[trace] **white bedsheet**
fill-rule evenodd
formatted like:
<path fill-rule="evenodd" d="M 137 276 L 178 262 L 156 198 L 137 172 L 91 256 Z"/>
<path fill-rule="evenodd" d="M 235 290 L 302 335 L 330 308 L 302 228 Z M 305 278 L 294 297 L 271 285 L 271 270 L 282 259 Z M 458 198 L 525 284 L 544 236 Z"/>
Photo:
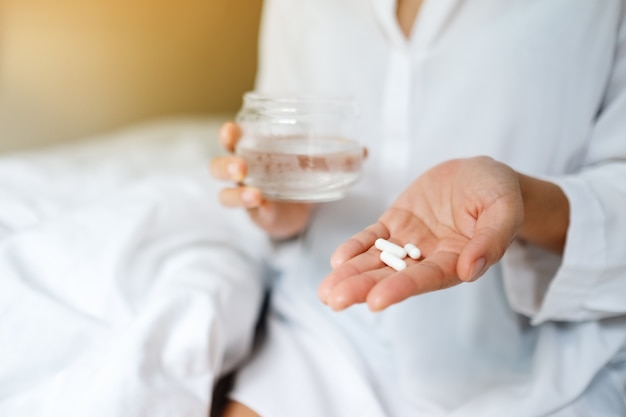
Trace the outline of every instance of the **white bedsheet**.
<path fill-rule="evenodd" d="M 82 144 L 0 156 L 0 417 L 69 416 L 207 416 L 214 379 L 241 361 L 250 345 L 254 323 L 263 292 L 263 256 L 269 245 L 265 237 L 249 222 L 243 211 L 223 209 L 216 200 L 220 184 L 208 177 L 208 160 L 218 149 L 215 141 L 220 119 L 165 121 L 124 130 Z"/>

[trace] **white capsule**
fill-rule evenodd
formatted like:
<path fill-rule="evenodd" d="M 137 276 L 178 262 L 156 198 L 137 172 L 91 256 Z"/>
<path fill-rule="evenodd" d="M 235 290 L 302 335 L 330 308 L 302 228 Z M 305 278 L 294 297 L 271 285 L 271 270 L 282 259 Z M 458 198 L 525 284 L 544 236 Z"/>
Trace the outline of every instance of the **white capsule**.
<path fill-rule="evenodd" d="M 391 253 L 400 259 L 404 259 L 407 255 L 407 251 L 402 247 L 384 239 L 378 238 L 375 242 L 375 246 L 377 249 Z"/>
<path fill-rule="evenodd" d="M 395 270 L 400 271 L 406 268 L 407 266 L 406 262 L 392 253 L 387 251 L 382 251 L 380 254 L 381 261 Z"/>
<path fill-rule="evenodd" d="M 413 259 L 418 259 L 420 258 L 422 254 L 420 249 L 415 245 L 411 243 L 407 243 L 404 247 L 409 257 Z"/>

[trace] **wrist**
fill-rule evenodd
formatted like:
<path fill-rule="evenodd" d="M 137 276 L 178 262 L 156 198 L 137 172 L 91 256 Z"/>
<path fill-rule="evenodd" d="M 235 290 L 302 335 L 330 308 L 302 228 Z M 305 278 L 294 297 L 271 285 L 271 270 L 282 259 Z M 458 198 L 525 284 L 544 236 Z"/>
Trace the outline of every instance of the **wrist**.
<path fill-rule="evenodd" d="M 564 248 L 569 222 L 569 202 L 563 190 L 556 184 L 518 173 L 518 178 L 524 206 L 524 220 L 518 232 L 518 238 L 548 250 L 561 254 Z"/>

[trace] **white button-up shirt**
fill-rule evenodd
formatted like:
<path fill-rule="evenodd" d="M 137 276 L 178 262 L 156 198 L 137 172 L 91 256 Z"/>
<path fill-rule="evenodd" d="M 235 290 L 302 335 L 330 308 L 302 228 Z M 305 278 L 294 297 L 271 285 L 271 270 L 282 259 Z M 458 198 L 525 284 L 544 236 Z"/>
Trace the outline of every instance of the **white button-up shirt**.
<path fill-rule="evenodd" d="M 321 205 L 296 251 L 277 256 L 281 277 L 275 284 L 273 308 L 288 326 L 326 334 L 353 354 L 377 391 L 376 406 L 362 397 L 372 415 L 389 415 L 423 411 L 429 415 L 530 417 L 555 413 L 588 394 L 591 411 L 597 402 L 613 413 L 592 415 L 625 415 L 624 401 L 626 320 L 626 10 L 626 1 L 612 0 L 581 1 L 439 0 L 425 1 L 408 40 L 402 35 L 395 17 L 394 0 L 267 0 L 261 36 L 257 89 L 274 92 L 346 93 L 357 97 L 361 119 L 361 139 L 370 152 L 363 177 L 343 201 Z M 412 179 L 442 160 L 486 154 L 521 172 L 557 183 L 565 191 L 571 206 L 570 225 L 562 257 L 521 242 L 514 242 L 502 261 L 476 282 L 412 298 L 377 315 L 360 306 L 332 314 L 315 296 L 316 287 L 330 269 L 328 258 L 337 245 L 375 220 Z M 330 369 L 319 372 L 329 385 L 341 382 Z M 598 385 L 607 397 L 599 402 L 592 392 Z M 293 397 L 302 399 L 312 392 L 301 392 Z"/>

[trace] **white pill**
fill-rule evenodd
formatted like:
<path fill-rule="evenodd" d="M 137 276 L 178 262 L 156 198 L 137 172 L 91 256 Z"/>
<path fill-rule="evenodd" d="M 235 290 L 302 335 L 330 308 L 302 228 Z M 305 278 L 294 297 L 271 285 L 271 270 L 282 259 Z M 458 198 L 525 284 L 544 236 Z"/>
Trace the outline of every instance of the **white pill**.
<path fill-rule="evenodd" d="M 421 256 L 421 250 L 415 245 L 411 243 L 407 243 L 404 247 L 409 257 L 413 259 L 419 259 Z"/>
<path fill-rule="evenodd" d="M 402 247 L 384 239 L 378 238 L 375 242 L 375 246 L 377 249 L 391 253 L 400 259 L 404 259 L 407 255 L 407 251 Z"/>
<path fill-rule="evenodd" d="M 380 255 L 381 261 L 395 270 L 400 271 L 406 268 L 407 266 L 406 262 L 392 253 L 386 251 L 382 251 Z"/>

